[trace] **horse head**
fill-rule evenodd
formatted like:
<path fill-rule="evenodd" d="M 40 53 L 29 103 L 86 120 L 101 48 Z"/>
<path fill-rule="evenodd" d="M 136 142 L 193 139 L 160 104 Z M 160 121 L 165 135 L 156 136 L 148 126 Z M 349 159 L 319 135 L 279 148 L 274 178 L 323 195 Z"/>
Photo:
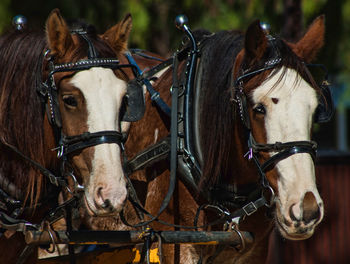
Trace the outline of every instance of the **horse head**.
<path fill-rule="evenodd" d="M 281 234 L 286 238 L 296 240 L 308 238 L 313 234 L 315 228 L 322 220 L 324 213 L 323 202 L 316 187 L 314 162 L 316 145 L 311 139 L 313 121 L 318 118 L 315 114 L 322 94 L 305 65 L 312 60 L 323 45 L 324 31 L 324 17 L 322 16 L 315 20 L 301 40 L 295 43 L 289 43 L 281 39 L 272 37 L 261 28 L 259 21 L 252 23 L 248 28 L 245 34 L 244 47 L 238 55 L 234 65 L 235 87 L 234 91 L 238 104 L 239 113 L 243 122 L 250 132 L 249 140 L 250 151 L 256 153 L 256 162 L 265 175 L 275 195 L 276 209 L 276 221 Z"/>
<path fill-rule="evenodd" d="M 124 130 L 121 125 L 122 119 L 120 113 L 127 90 L 127 81 L 133 76 L 130 68 L 126 67 L 124 54 L 131 29 L 131 19 L 130 15 L 102 35 L 98 35 L 90 26 L 75 24 L 70 28 L 60 14 L 58 10 L 54 10 L 47 19 L 46 28 L 46 36 L 48 44 L 47 62 L 45 76 L 53 81 L 46 86 L 55 86 L 50 88 L 54 94 L 49 94 L 48 111 L 49 120 L 54 127 L 60 131 L 56 135 L 62 133 L 63 137 L 60 150 L 66 157 L 76 175 L 73 179 L 75 187 L 84 186 L 84 197 L 86 208 L 90 214 L 99 216 L 118 213 L 122 209 L 127 197 L 127 189 L 121 161 Z"/>

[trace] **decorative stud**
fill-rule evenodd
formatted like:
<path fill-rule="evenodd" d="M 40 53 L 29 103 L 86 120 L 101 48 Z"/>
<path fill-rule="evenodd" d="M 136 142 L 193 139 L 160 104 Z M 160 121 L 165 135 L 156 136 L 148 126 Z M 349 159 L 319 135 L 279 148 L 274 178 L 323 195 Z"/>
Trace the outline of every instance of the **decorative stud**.
<path fill-rule="evenodd" d="M 270 30 L 271 28 L 270 24 L 269 24 L 265 22 L 260 22 L 260 26 L 267 36 L 268 35 L 270 34 Z"/>
<path fill-rule="evenodd" d="M 185 29 L 187 22 L 188 24 L 188 20 L 187 16 L 183 15 L 178 15 L 175 19 L 175 24 L 178 29 L 183 30 L 184 30 L 184 27 Z"/>
<path fill-rule="evenodd" d="M 21 15 L 18 15 L 13 18 L 12 23 L 16 30 L 20 31 L 26 28 L 27 24 L 27 18 L 25 16 Z"/>

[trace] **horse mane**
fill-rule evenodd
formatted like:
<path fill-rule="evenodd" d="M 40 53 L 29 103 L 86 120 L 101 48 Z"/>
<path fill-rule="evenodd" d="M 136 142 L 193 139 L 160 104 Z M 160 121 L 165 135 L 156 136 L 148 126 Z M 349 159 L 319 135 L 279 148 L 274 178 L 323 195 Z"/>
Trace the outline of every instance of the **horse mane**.
<path fill-rule="evenodd" d="M 200 139 L 203 157 L 203 161 L 202 176 L 200 182 L 200 188 L 207 188 L 219 183 L 221 179 L 230 179 L 231 182 L 237 175 L 233 166 L 232 161 L 237 153 L 234 144 L 235 118 L 239 118 L 236 112 L 234 103 L 230 101 L 233 84 L 233 66 L 237 55 L 243 48 L 244 35 L 237 31 L 222 31 L 214 35 L 207 40 L 201 51 L 201 57 L 200 68 L 203 69 L 201 84 L 201 92 L 202 107 L 200 115 L 201 138 Z M 283 66 L 285 68 L 277 82 L 271 89 L 272 89 L 282 80 L 287 68 L 295 69 L 298 73 L 318 91 L 318 87 L 304 63 L 292 50 L 286 42 L 276 36 L 275 43 L 275 47 L 268 47 L 264 54 L 263 58 L 255 62 L 248 70 L 253 71 L 263 68 L 266 61 L 272 58 L 275 54 L 275 50 L 271 49 L 277 49 L 282 60 L 273 70 L 269 70 L 252 78 L 253 84 L 248 86 L 257 87 L 268 78 L 270 78 L 280 70 Z M 243 60 L 242 66 L 244 70 L 245 61 Z M 298 80 L 294 80 L 296 85 Z"/>
<path fill-rule="evenodd" d="M 45 158 L 44 144 L 43 140 L 44 134 L 43 128 L 44 112 L 43 105 L 37 93 L 37 88 L 42 82 L 41 78 L 42 74 L 43 51 L 46 45 L 44 34 L 37 32 L 20 32 L 17 31 L 3 35 L 0 40 L 0 141 L 4 143 L 8 143 L 16 147 L 25 155 L 43 165 Z M 24 160 L 1 144 L 0 168 L 2 176 L 14 184 L 17 188 L 17 196 L 27 199 L 30 194 L 31 201 L 38 199 L 42 182 L 42 176 Z M 23 191 L 20 186 L 26 186 L 27 190 L 25 195 L 18 193 Z"/>
<path fill-rule="evenodd" d="M 234 154 L 232 152 L 233 146 L 232 142 L 234 127 L 234 107 L 230 99 L 230 88 L 232 85 L 232 72 L 234 60 L 242 46 L 243 35 L 235 31 L 221 31 L 207 39 L 201 49 L 201 59 L 200 66 L 203 71 L 202 73 L 201 88 L 202 107 L 200 115 L 200 127 L 205 128 L 201 130 L 201 141 L 206 143 L 202 144 L 203 162 L 202 174 L 200 186 L 213 185 L 218 179 L 220 175 L 232 174 L 231 170 L 230 161 Z"/>

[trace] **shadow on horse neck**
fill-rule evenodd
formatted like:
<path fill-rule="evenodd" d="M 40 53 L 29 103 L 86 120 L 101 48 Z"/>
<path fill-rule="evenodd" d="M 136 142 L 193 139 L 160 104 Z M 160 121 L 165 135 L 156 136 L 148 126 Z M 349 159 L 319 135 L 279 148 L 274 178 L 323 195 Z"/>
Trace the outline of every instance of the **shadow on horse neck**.
<path fill-rule="evenodd" d="M 254 213 L 241 217 L 238 229 L 254 233 L 254 243 L 243 251 L 229 246 L 224 247 L 188 245 L 163 245 L 163 259 L 164 263 L 241 263 L 264 263 L 267 256 L 268 242 L 269 235 L 275 223 L 283 236 L 288 239 L 298 240 L 310 237 L 323 217 L 323 204 L 316 187 L 314 176 L 314 143 L 310 139 L 312 122 L 315 116 L 320 91 L 304 64 L 311 61 L 323 44 L 324 26 L 323 17 L 318 17 L 300 41 L 294 44 L 268 35 L 262 31 L 258 22 L 252 23 L 245 34 L 234 31 L 220 32 L 209 36 L 200 45 L 200 56 L 195 87 L 197 96 L 198 118 L 198 129 L 199 144 L 196 155 L 201 157 L 200 164 L 203 172 L 198 183 L 200 192 L 194 192 L 181 181 L 181 175 L 177 178 L 176 187 L 171 201 L 159 218 L 172 224 L 193 226 L 197 210 L 202 204 L 202 200 L 215 207 L 231 213 L 260 198 L 265 199 L 265 203 Z M 125 151 L 131 158 L 145 148 L 168 136 L 170 132 L 168 123 L 163 122 L 164 116 L 146 95 L 146 111 L 143 119 L 131 125 Z M 146 209 L 152 214 L 156 214 L 168 189 L 170 173 L 168 160 L 162 160 L 143 170 L 136 172 L 130 177 L 147 189 L 136 188 Z M 171 106 L 170 89 L 172 82 L 172 68 L 155 80 L 154 87 L 166 102 Z M 198 219 L 198 226 L 204 225 L 220 218 L 220 211 L 202 210 Z M 153 221 L 150 226 L 156 230 L 171 230 L 178 229 Z M 178 72 L 180 78 L 187 62 L 181 62 Z M 296 155 L 279 155 L 283 150 L 294 151 Z M 209 230 L 223 230 L 223 225 L 209 226 Z M 126 208 L 126 215 L 135 220 L 132 212 Z M 247 158 L 250 143 L 252 157 Z M 201 200 L 201 193 L 210 193 Z M 237 196 L 243 198 L 243 202 L 238 200 Z M 277 154 L 275 161 L 270 158 Z M 269 166 L 262 169 L 264 164 Z"/>

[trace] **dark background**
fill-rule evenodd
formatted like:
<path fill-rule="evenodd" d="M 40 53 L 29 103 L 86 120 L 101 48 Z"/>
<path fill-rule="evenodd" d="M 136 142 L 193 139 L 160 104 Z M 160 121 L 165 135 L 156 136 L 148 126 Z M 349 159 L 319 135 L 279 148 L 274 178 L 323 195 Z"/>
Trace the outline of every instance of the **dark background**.
<path fill-rule="evenodd" d="M 19 14 L 24 15 L 28 20 L 28 27 L 44 31 L 46 19 L 52 9 L 59 8 L 64 18 L 81 18 L 96 26 L 99 32 L 102 33 L 123 18 L 127 13 L 131 13 L 133 17 L 133 28 L 129 47 L 147 49 L 165 56 L 169 56 L 180 46 L 183 35 L 174 25 L 174 20 L 177 14 L 186 14 L 189 19 L 189 25 L 192 29 L 203 28 L 215 31 L 230 29 L 238 29 L 245 30 L 248 25 L 256 19 L 267 22 L 271 25 L 271 33 L 282 36 L 290 41 L 297 41 L 302 35 L 308 25 L 320 14 L 326 14 L 326 43 L 316 62 L 325 64 L 328 69 L 337 108 L 337 113 L 331 122 L 323 125 L 314 125 L 314 139 L 318 141 L 321 149 L 348 151 L 350 139 L 349 133 L 350 129 L 348 120 L 350 103 L 350 93 L 349 89 L 350 75 L 350 0 L 229 0 L 225 1 L 215 0 L 124 0 L 120 1 L 112 0 L 18 0 L 0 0 L 0 33 L 12 27 L 12 18 Z"/>

